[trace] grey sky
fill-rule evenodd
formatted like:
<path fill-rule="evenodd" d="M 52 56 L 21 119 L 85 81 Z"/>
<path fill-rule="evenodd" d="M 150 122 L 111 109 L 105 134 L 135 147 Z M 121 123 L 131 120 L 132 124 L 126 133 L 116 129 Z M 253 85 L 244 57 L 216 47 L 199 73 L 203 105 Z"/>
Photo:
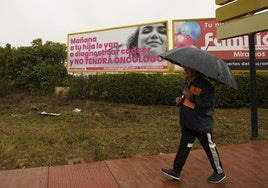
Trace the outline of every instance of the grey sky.
<path fill-rule="evenodd" d="M 0 46 L 4 47 L 8 42 L 14 47 L 31 45 L 33 39 L 42 38 L 43 42 L 49 41 L 66 43 L 68 33 L 97 30 L 116 27 L 168 20 L 171 24 L 171 20 L 198 18 L 208 18 L 215 17 L 215 11 L 217 7 L 214 0 L 131 0 L 0 0 Z"/>

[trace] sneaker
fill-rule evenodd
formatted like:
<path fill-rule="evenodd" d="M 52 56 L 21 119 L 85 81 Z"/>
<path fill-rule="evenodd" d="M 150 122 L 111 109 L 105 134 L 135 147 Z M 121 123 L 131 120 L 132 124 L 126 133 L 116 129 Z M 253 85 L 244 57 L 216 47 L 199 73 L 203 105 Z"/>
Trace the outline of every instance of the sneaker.
<path fill-rule="evenodd" d="M 219 173 L 214 172 L 208 179 L 209 182 L 214 183 L 219 183 L 226 178 L 226 177 L 225 173 L 217 174 Z"/>
<path fill-rule="evenodd" d="M 162 167 L 162 172 L 166 175 L 174 179 L 179 180 L 180 180 L 180 174 L 175 172 L 173 169 L 163 169 Z"/>

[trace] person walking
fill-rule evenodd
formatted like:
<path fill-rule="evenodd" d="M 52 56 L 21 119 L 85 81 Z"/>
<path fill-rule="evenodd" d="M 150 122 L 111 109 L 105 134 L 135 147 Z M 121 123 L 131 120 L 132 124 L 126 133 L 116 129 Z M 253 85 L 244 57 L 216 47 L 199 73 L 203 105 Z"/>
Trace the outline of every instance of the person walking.
<path fill-rule="evenodd" d="M 215 103 L 214 92 L 214 87 L 208 80 L 204 78 L 202 74 L 195 70 L 187 67 L 185 67 L 186 83 L 182 88 L 179 93 L 179 97 L 176 98 L 176 105 L 180 105 L 179 113 L 181 129 L 181 137 L 179 147 L 174 160 L 173 164 L 173 168 L 169 169 L 162 168 L 162 172 L 166 175 L 176 180 L 180 180 L 180 174 L 186 161 L 195 140 L 197 138 L 200 142 L 202 146 L 205 151 L 214 172 L 212 174 L 208 179 L 209 182 L 214 183 L 218 183 L 225 179 L 226 177 L 215 142 L 213 142 L 212 135 L 214 124 L 214 107 Z"/>

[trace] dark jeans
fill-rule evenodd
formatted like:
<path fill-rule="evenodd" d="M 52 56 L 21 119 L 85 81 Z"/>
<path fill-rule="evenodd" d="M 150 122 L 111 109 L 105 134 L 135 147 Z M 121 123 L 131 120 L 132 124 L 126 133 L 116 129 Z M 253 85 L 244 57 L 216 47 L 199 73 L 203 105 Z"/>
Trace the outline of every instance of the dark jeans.
<path fill-rule="evenodd" d="M 180 173 L 186 161 L 194 142 L 197 137 L 205 151 L 208 158 L 210 162 L 211 166 L 216 173 L 223 173 L 222 163 L 221 163 L 219 155 L 215 144 L 212 139 L 212 134 L 210 133 L 202 133 L 187 129 L 182 129 L 182 133 L 179 147 L 176 156 L 174 160 L 173 168 L 175 172 Z"/>

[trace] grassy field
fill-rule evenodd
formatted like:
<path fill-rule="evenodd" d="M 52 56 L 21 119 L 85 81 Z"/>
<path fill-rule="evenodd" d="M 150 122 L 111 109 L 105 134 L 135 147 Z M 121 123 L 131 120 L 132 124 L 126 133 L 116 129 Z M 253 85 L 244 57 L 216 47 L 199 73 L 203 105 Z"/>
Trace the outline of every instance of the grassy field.
<path fill-rule="evenodd" d="M 61 99 L 52 97 L 36 97 L 16 94 L 0 98 L 0 170 L 15 169 L 34 167 L 60 165 L 68 164 L 68 161 L 82 158 L 86 163 L 94 161 L 152 155 L 163 153 L 172 153 L 176 152 L 178 146 L 180 135 L 180 128 L 178 122 L 178 108 L 175 106 L 144 106 L 108 103 L 80 100 Z M 216 109 L 215 116 L 215 125 L 214 140 L 218 146 L 237 144 L 252 142 L 251 137 L 250 108 L 245 109 Z M 257 141 L 268 140 L 268 109 L 258 109 L 259 135 Z M 61 114 L 58 116 L 41 115 L 42 111 Z M 199 144 L 196 140 L 194 149 L 200 148 Z M 81 112 L 73 112 L 75 108 L 81 109 Z"/>

